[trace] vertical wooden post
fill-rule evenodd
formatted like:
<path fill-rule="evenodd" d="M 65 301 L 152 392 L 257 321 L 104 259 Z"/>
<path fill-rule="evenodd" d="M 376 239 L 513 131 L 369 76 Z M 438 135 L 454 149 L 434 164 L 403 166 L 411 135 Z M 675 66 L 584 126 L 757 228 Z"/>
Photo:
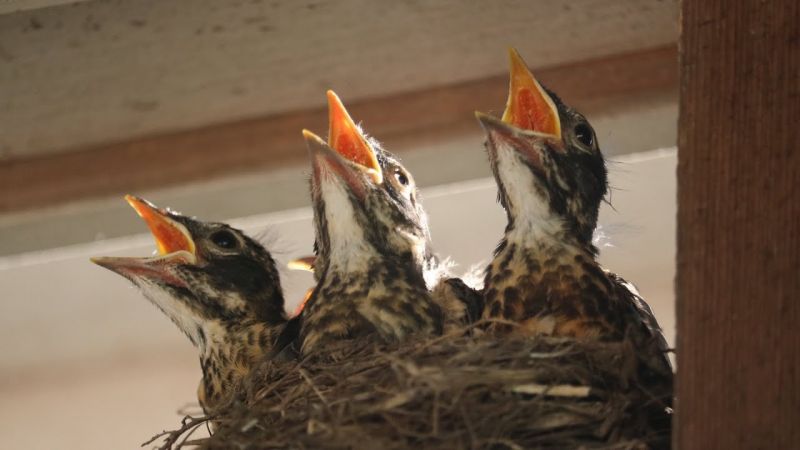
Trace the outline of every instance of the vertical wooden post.
<path fill-rule="evenodd" d="M 676 441 L 679 449 L 777 449 L 800 448 L 800 3 L 796 0 L 755 1 L 686 0 L 682 1 L 681 80 L 678 181 L 678 250 L 677 263 L 678 371 Z"/>

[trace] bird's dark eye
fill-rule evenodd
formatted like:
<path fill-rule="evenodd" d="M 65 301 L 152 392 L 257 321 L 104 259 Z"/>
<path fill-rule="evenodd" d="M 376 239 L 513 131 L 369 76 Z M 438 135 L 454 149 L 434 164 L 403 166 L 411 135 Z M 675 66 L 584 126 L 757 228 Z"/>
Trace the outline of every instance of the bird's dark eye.
<path fill-rule="evenodd" d="M 399 183 L 403 186 L 407 186 L 409 185 L 409 181 L 408 176 L 401 170 L 399 169 L 395 171 L 395 177 L 398 182 Z"/>
<path fill-rule="evenodd" d="M 592 148 L 594 144 L 594 134 L 591 128 L 588 124 L 584 123 L 580 123 L 575 126 L 574 131 L 575 138 L 582 144 L 588 148 Z"/>
<path fill-rule="evenodd" d="M 237 247 L 239 242 L 236 238 L 230 231 L 226 230 L 221 230 L 214 233 L 210 236 L 210 240 L 218 247 L 224 249 L 233 249 Z"/>

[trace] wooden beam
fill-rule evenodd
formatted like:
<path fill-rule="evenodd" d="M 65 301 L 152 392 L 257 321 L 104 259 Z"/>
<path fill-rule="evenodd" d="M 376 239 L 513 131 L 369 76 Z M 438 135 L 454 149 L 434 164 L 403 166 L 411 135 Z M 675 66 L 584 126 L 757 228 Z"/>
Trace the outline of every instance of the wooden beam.
<path fill-rule="evenodd" d="M 0 14 L 6 14 L 52 7 L 75 3 L 90 1 L 91 0 L 8 0 L 0 2 Z"/>
<path fill-rule="evenodd" d="M 329 87 L 353 101 L 485 78 L 502 73 L 505 46 L 515 44 L 530 63 L 543 67 L 631 52 L 677 42 L 677 0 L 558 0 L 552 1 L 496 0 L 489 9 L 484 3 L 459 0 L 394 2 L 390 5 L 367 0 L 305 0 L 295 1 L 229 0 L 138 0 L 90 1 L 59 5 L 63 0 L 19 0 L 10 2 L 27 8 L 44 1 L 56 6 L 0 15 L 0 158 L 32 157 L 242 120 L 314 108 L 325 104 L 320 91 Z"/>
<path fill-rule="evenodd" d="M 21 210 L 89 197 L 127 192 L 260 169 L 284 166 L 305 161 L 305 153 L 299 131 L 306 127 L 324 134 L 327 127 L 325 110 L 315 109 L 141 139 L 85 150 L 34 158 L 0 162 L 0 211 Z M 427 137 L 475 130 L 474 109 L 498 112 L 506 97 L 507 79 L 506 75 L 477 81 L 397 95 L 347 105 L 354 117 L 364 121 L 366 129 L 393 149 L 402 152 L 413 147 L 421 133 Z M 673 45 L 630 54 L 620 55 L 537 71 L 537 75 L 572 104 L 591 108 L 593 102 L 606 98 L 622 98 L 642 92 L 661 91 L 677 86 L 677 52 Z"/>
<path fill-rule="evenodd" d="M 682 6 L 680 130 L 679 135 L 677 283 L 678 357 L 677 449 L 762 449 L 797 448 L 800 437 L 800 222 L 800 202 L 796 193 L 800 182 L 800 135 L 797 124 L 800 113 L 800 4 L 795 0 L 756 1 L 684 0 Z"/>

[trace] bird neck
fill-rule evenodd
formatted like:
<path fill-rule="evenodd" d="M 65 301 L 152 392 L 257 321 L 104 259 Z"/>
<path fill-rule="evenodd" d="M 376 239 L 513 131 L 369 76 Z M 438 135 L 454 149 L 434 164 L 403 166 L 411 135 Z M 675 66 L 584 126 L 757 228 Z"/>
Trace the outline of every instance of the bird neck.
<path fill-rule="evenodd" d="M 372 286 L 389 285 L 400 283 L 416 286 L 426 287 L 423 275 L 423 268 L 415 259 L 411 253 L 388 257 L 375 252 L 368 255 L 363 255 L 359 258 L 349 259 L 345 263 L 331 261 L 321 282 L 322 285 L 338 285 L 342 283 L 363 283 Z"/>
<path fill-rule="evenodd" d="M 570 239 L 565 235 L 540 235 L 536 236 L 529 236 L 525 239 L 513 239 L 507 236 L 498 247 L 492 265 L 502 270 L 513 268 L 527 272 L 530 277 L 538 281 L 546 279 L 547 275 L 562 270 L 567 266 L 572 267 L 580 267 L 586 271 L 590 267 L 595 267 L 602 272 L 598 263 L 593 249 L 581 244 L 576 239 Z"/>
<path fill-rule="evenodd" d="M 198 390 L 198 397 L 205 410 L 209 412 L 226 405 L 241 392 L 243 381 L 258 364 L 262 362 L 270 352 L 278 332 L 278 327 L 255 321 L 246 321 L 233 327 L 220 324 L 206 326 L 200 348 L 201 352 L 200 359 L 203 377 Z"/>

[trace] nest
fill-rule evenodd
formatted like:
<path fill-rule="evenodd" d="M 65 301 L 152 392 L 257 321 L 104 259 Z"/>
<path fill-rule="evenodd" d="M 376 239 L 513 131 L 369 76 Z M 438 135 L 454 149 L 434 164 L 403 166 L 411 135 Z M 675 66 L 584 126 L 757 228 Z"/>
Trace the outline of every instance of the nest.
<path fill-rule="evenodd" d="M 291 363 L 267 362 L 252 375 L 239 401 L 215 417 L 185 418 L 181 428 L 155 437 L 166 436 L 163 449 L 193 444 L 206 449 L 229 448 L 258 449 L 291 448 L 355 449 L 362 448 L 404 449 L 409 448 L 441 449 L 476 448 L 507 449 L 538 448 L 670 448 L 671 380 L 642 382 L 634 350 L 628 343 L 581 342 L 572 339 L 472 336 L 456 333 L 429 340 L 417 340 L 394 346 L 367 341 L 341 342 L 322 355 Z M 216 432 L 208 438 L 190 440 L 191 431 L 207 421 L 212 421 Z"/>

